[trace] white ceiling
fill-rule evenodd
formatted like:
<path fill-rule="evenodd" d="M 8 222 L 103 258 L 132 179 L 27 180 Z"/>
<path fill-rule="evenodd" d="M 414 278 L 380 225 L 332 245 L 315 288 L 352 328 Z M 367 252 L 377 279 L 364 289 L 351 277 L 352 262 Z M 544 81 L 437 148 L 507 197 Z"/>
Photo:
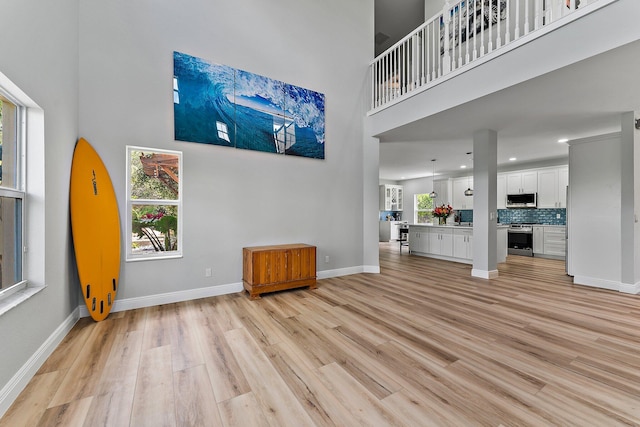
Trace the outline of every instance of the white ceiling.
<path fill-rule="evenodd" d="M 495 129 L 498 134 L 498 169 L 516 169 L 521 165 L 568 157 L 568 145 L 556 142 L 560 138 L 574 139 L 619 131 L 621 113 L 640 109 L 640 41 L 624 46 L 438 114 L 380 134 L 380 179 L 395 181 L 430 176 L 433 165 L 431 159 L 436 158 L 436 173 L 464 173 L 459 166 L 463 164 L 471 165 L 466 153 L 472 150 L 472 133 L 478 129 Z M 509 157 L 517 157 L 516 161 L 509 162 Z"/>

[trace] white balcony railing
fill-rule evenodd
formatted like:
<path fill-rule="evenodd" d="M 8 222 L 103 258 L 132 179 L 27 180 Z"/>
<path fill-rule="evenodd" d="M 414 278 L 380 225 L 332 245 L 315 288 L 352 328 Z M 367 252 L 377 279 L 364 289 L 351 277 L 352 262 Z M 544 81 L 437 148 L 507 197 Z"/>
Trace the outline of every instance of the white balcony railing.
<path fill-rule="evenodd" d="M 371 114 L 427 89 L 450 77 L 454 71 L 466 69 L 482 62 L 488 54 L 499 55 L 496 51 L 507 46 L 515 47 L 516 42 L 522 43 L 521 38 L 530 38 L 533 33 L 556 22 L 556 27 L 560 20 L 587 8 L 591 4 L 612 2 L 604 0 L 463 0 L 458 2 L 446 2 L 442 12 L 430 19 L 376 58 L 370 65 L 371 87 Z"/>

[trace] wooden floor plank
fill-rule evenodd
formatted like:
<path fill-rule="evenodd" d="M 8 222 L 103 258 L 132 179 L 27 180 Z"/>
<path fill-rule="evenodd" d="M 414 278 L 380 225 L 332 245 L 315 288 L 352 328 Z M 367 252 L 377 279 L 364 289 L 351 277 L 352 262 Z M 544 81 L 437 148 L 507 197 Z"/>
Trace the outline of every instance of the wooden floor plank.
<path fill-rule="evenodd" d="M 246 377 L 270 424 L 280 426 L 314 426 L 313 422 L 291 391 L 284 380 L 270 362 L 266 355 L 262 353 L 257 343 L 245 329 L 237 329 L 226 332 L 225 335 Z"/>
<path fill-rule="evenodd" d="M 265 426 L 397 425 L 410 426 L 640 426 L 640 296 L 574 285 L 561 261 L 529 257 L 508 256 L 507 262 L 498 265 L 499 277 L 491 280 L 470 277 L 472 266 L 400 253 L 397 244 L 380 244 L 380 274 L 363 273 L 319 280 L 317 290 L 301 289 L 262 295 L 261 300 L 251 301 L 242 293 L 114 313 L 101 323 L 84 318 L 77 323 L 0 420 L 0 427 L 61 425 L 168 426 L 184 425 Z"/>
<path fill-rule="evenodd" d="M 175 372 L 174 375 L 176 410 L 176 421 L 178 426 L 194 426 L 211 427 L 222 426 L 222 424 L 207 371 L 205 365 L 198 365 L 184 370 Z"/>
<path fill-rule="evenodd" d="M 176 419 L 176 399 L 173 381 L 173 372 L 171 356 L 172 352 L 170 345 L 148 348 L 142 352 L 139 371 L 137 375 L 136 390 L 132 409 L 131 426 L 155 426 L 172 427 L 177 426 Z"/>
<path fill-rule="evenodd" d="M 223 425 L 227 427 L 249 426 L 254 427 L 269 427 L 270 425 L 262 411 L 259 403 L 252 392 L 250 392 L 224 401 L 219 404 L 220 413 Z"/>

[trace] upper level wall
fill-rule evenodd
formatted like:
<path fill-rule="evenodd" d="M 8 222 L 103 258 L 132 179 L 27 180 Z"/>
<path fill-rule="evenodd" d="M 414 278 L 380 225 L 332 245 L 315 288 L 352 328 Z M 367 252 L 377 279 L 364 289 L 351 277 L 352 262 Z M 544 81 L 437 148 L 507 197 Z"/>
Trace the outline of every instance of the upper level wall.
<path fill-rule="evenodd" d="M 447 80 L 429 89 L 370 116 L 365 119 L 370 122 L 368 127 L 374 136 L 476 99 L 559 69 L 626 44 L 640 39 L 640 28 L 637 24 L 637 16 L 640 16 L 640 3 L 636 0 L 619 0 L 609 5 L 546 34 L 528 43 Z"/>

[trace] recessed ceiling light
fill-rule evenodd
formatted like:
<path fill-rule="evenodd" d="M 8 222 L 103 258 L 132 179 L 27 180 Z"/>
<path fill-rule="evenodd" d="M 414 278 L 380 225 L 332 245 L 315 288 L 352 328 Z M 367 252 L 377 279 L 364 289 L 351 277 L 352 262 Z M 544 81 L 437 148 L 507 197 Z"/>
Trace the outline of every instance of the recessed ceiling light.
<path fill-rule="evenodd" d="M 567 138 L 561 138 L 563 139 L 559 139 L 558 142 L 559 143 L 565 143 L 569 141 L 569 139 Z"/>
<path fill-rule="evenodd" d="M 512 157 L 508 159 L 510 160 L 508 161 L 514 161 L 518 159 L 516 157 Z"/>
<path fill-rule="evenodd" d="M 464 165 L 461 165 L 460 168 L 462 169 L 464 169 L 468 166 Z"/>

